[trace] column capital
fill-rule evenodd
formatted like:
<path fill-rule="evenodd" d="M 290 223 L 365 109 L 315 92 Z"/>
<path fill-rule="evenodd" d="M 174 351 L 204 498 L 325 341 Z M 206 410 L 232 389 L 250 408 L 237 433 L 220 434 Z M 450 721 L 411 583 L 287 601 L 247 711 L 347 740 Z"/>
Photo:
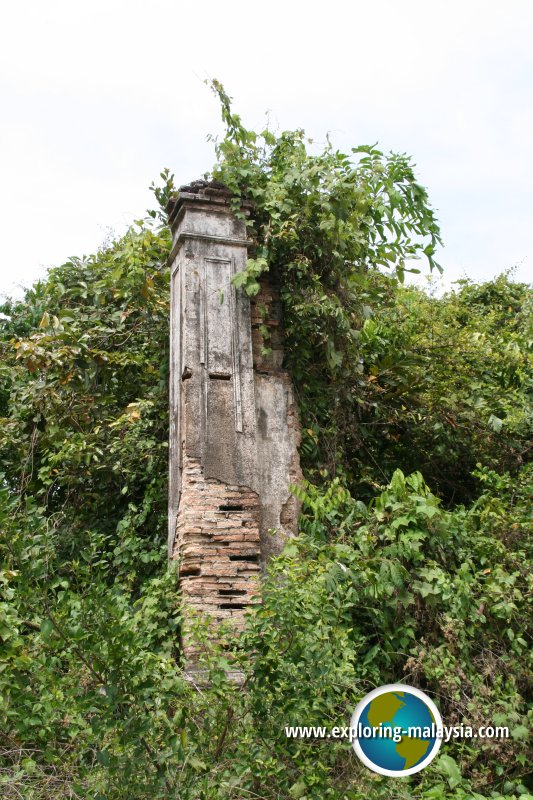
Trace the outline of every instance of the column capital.
<path fill-rule="evenodd" d="M 191 238 L 223 244 L 245 247 L 252 245 L 252 241 L 247 238 L 246 219 L 250 216 L 253 206 L 249 201 L 241 204 L 241 215 L 236 216 L 232 204 L 232 194 L 226 185 L 218 181 L 197 180 L 179 188 L 179 193 L 168 201 L 166 209 L 173 239 L 172 248 L 169 258 L 169 264 L 173 261 L 184 241 Z"/>

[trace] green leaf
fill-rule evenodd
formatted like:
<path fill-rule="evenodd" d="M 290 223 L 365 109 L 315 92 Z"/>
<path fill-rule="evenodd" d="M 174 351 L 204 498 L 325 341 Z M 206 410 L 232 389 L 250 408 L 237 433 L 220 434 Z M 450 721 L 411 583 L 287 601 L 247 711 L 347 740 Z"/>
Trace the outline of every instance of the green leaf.
<path fill-rule="evenodd" d="M 491 414 L 488 421 L 488 425 L 497 433 L 501 432 L 503 424 L 503 420 L 496 416 Z"/>
<path fill-rule="evenodd" d="M 511 729 L 510 734 L 513 739 L 517 741 L 523 740 L 527 740 L 529 737 L 529 730 L 526 726 L 522 725 L 518 725 Z"/>
<path fill-rule="evenodd" d="M 303 781 L 298 781 L 289 788 L 289 792 L 290 796 L 296 800 L 305 796 L 307 789 L 306 785 Z"/>
<path fill-rule="evenodd" d="M 110 755 L 108 749 L 97 750 L 96 756 L 97 760 L 100 765 L 105 767 L 109 767 L 110 763 Z"/>
<path fill-rule="evenodd" d="M 207 768 L 205 762 L 194 756 L 189 757 L 189 763 L 195 771 L 205 771 Z"/>
<path fill-rule="evenodd" d="M 47 618 L 42 621 L 40 628 L 42 634 L 45 639 L 48 639 L 51 635 L 54 629 L 54 626 L 51 620 Z"/>
<path fill-rule="evenodd" d="M 455 760 L 450 756 L 446 754 L 442 754 L 438 760 L 437 765 L 442 774 L 443 774 L 447 777 L 450 788 L 454 788 L 460 784 L 462 780 L 461 772 Z"/>

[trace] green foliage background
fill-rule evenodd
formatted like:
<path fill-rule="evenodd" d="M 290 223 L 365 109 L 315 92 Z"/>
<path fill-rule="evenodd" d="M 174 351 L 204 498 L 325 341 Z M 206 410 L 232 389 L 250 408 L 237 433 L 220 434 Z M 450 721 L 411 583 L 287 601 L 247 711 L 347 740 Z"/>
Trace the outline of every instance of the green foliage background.
<path fill-rule="evenodd" d="M 440 230 L 409 159 L 362 146 L 346 156 L 329 145 L 317 155 L 301 131 L 256 134 L 245 129 L 221 86 L 214 82 L 226 125 L 213 175 L 233 189 L 236 214 L 244 197 L 256 203 L 249 229 L 257 250 L 236 283 L 252 296 L 265 270 L 279 286 L 283 302 L 287 361 L 297 389 L 303 428 L 301 455 L 307 482 L 296 490 L 303 501 L 301 533 L 274 562 L 246 631 L 237 642 L 228 630 L 219 647 L 209 643 L 200 620 L 195 631 L 210 679 L 199 687 L 184 679 L 179 654 L 180 614 L 176 576 L 166 557 L 168 309 L 168 233 L 162 211 L 152 211 L 123 237 L 86 259 L 71 259 L 2 310 L 0 386 L 0 553 L 0 784 L 2 797 L 114 800 L 249 798 L 446 798 L 527 797 L 527 727 L 531 696 L 530 627 L 531 577 L 531 291 L 507 276 L 479 285 L 466 282 L 442 298 L 402 284 L 418 255 L 432 267 Z M 446 723 L 509 725 L 511 740 L 449 743 L 427 770 L 399 782 L 378 777 L 360 765 L 346 742 L 286 740 L 285 725 L 346 725 L 357 700 L 374 686 L 399 680 L 417 685 L 434 696 Z M 162 207 L 175 188 L 167 170 L 155 193 Z M 244 686 L 227 683 L 229 664 L 244 672 Z"/>

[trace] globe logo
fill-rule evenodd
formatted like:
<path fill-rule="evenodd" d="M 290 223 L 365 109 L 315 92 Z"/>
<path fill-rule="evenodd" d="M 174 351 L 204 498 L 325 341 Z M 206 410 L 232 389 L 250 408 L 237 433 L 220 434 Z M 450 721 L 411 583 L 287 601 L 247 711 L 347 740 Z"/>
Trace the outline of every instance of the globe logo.
<path fill-rule="evenodd" d="M 351 734 L 354 750 L 361 761 L 374 772 L 391 777 L 404 777 L 415 773 L 426 767 L 435 757 L 441 745 L 442 740 L 438 733 L 442 728 L 442 718 L 433 701 L 421 690 L 401 684 L 394 684 L 380 687 L 367 694 L 356 707 L 351 719 Z"/>

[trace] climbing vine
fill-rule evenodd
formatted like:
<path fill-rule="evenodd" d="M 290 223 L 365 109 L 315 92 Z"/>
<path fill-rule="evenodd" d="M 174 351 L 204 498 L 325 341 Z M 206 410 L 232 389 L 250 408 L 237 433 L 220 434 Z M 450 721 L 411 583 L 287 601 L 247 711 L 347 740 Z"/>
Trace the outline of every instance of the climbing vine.
<path fill-rule="evenodd" d="M 374 146 L 355 146 L 348 155 L 337 151 L 329 140 L 318 154 L 302 130 L 259 134 L 245 128 L 221 85 L 213 80 L 212 87 L 220 101 L 227 134 L 215 145 L 219 160 L 212 173 L 232 189 L 236 214 L 244 200 L 252 203 L 254 212 L 248 224 L 257 252 L 234 281 L 250 295 L 256 294 L 264 271 L 279 285 L 284 313 L 286 360 L 298 390 L 303 427 L 302 456 L 306 474 L 315 481 L 339 475 L 353 492 L 368 497 L 400 467 L 409 470 L 423 468 L 426 479 L 449 502 L 465 501 L 475 496 L 476 486 L 472 474 L 478 459 L 516 471 L 529 451 L 528 433 L 531 429 L 530 324 L 531 299 L 526 285 L 511 286 L 503 277 L 494 286 L 494 302 L 467 286 L 441 304 L 422 293 L 402 288 L 406 271 L 419 272 L 418 264 L 439 271 L 434 252 L 442 238 L 425 189 L 417 181 L 411 161 L 406 155 L 384 154 Z"/>

